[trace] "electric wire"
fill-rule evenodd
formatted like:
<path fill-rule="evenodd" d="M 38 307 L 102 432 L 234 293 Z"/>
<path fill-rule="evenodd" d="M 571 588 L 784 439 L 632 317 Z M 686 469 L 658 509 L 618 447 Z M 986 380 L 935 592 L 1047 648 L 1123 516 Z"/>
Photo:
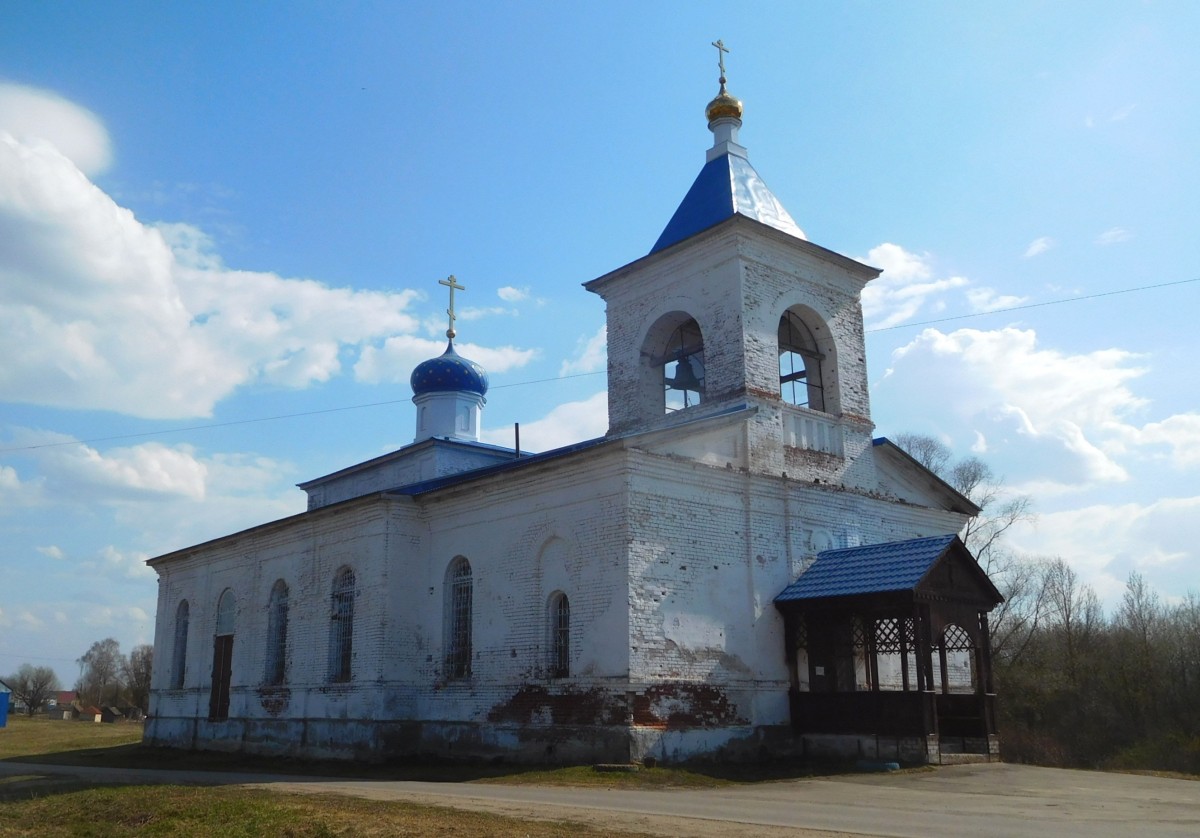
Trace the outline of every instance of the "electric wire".
<path fill-rule="evenodd" d="M 160 436 L 177 433 L 200 431 L 356 410 L 406 403 L 410 400 L 405 398 L 291 413 L 143 432 L 37 444 L 33 445 L 0 448 L 0 454 L 22 452 L 57 447 L 119 441 Z M 1013 306 L 922 321 L 910 322 L 865 330 L 866 335 L 906 328 L 914 328 L 988 316 L 997 314 L 1078 302 L 1199 282 L 1200 276 L 1187 279 Z M 512 388 L 603 375 L 602 370 L 492 385 L 491 390 Z"/>

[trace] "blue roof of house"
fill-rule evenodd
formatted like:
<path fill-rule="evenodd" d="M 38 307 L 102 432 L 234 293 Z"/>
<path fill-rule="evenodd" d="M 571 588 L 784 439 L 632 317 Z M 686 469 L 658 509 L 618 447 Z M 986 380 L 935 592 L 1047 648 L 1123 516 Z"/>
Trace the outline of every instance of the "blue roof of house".
<path fill-rule="evenodd" d="M 819 553 L 815 562 L 780 594 L 775 598 L 775 602 L 782 602 L 913 590 L 932 566 L 958 540 L 956 535 L 951 534 L 909 540 L 824 551 Z"/>
<path fill-rule="evenodd" d="M 734 154 L 726 153 L 713 158 L 703 168 L 652 249 L 651 253 L 664 249 L 737 214 L 753 219 L 802 239 L 806 236 L 745 157 Z"/>

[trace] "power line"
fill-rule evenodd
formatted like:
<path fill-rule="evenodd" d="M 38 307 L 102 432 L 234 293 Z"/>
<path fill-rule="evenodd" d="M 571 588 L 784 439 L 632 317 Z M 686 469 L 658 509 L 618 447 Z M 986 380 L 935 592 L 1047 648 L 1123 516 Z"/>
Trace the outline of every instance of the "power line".
<path fill-rule="evenodd" d="M 391 400 L 223 422 L 144 432 L 5 448 L 0 448 L 0 454 L 58 447 L 135 439 L 274 421 L 385 406 L 403 403 L 409 399 Z M 1106 297 L 1200 282 L 1200 276 L 1188 279 L 1047 301 L 994 309 L 985 311 L 864 330 L 869 334 L 905 328 L 911 328 L 982 317 L 994 314 L 1079 302 Z M 495 385 L 489 389 L 495 390 L 539 384 L 600 375 L 604 371 L 596 371 Z"/>
<path fill-rule="evenodd" d="M 1200 276 L 1189 279 L 1137 287 L 1041 302 L 994 309 L 986 311 L 910 323 L 906 323 L 866 330 L 867 333 L 873 333 L 942 323 L 985 316 L 992 314 L 1022 310 L 1083 301 L 1117 295 L 1200 282 Z"/>
<path fill-rule="evenodd" d="M 6 448 L 0 448 L 0 453 L 8 453 L 37 450 L 57 447 L 136 439 L 178 433 L 213 429 L 356 410 L 405 403 L 410 399 L 391 400 L 269 416 L 143 432 L 90 438 L 81 440 L 70 440 Z M 488 388 L 494 390 L 599 375 L 604 371 L 596 371 L 497 385 Z"/>

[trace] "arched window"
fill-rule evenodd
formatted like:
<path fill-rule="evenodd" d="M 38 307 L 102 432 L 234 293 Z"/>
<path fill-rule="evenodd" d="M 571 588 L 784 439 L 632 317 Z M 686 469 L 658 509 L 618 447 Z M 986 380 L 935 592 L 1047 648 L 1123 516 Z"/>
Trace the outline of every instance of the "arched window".
<path fill-rule="evenodd" d="M 703 397 L 705 386 L 705 369 L 703 339 L 698 323 L 693 319 L 688 319 L 677 327 L 670 336 L 663 352 L 661 361 L 663 381 L 665 409 L 668 413 L 700 403 Z"/>
<path fill-rule="evenodd" d="M 188 600 L 182 600 L 177 607 L 174 629 L 174 641 L 170 685 L 174 689 L 179 689 L 183 687 L 185 678 L 188 632 L 190 613 Z"/>
<path fill-rule="evenodd" d="M 213 720 L 226 720 L 229 716 L 233 647 L 236 619 L 236 600 L 231 590 L 227 588 L 221 595 L 218 603 L 214 642 L 209 718 Z"/>
<path fill-rule="evenodd" d="M 471 671 L 472 643 L 472 575 L 470 563 L 460 556 L 450 566 L 447 573 L 446 619 L 446 644 L 445 665 L 447 677 L 454 679 L 470 677 Z"/>
<path fill-rule="evenodd" d="M 271 591 L 268 606 L 268 621 L 266 645 L 265 682 L 269 685 L 280 685 L 286 681 L 286 653 L 288 628 L 289 590 L 285 582 L 280 578 L 275 583 Z"/>
<path fill-rule="evenodd" d="M 975 644 L 965 629 L 957 624 L 950 624 L 945 629 L 936 650 L 939 659 L 941 678 L 941 688 L 943 693 L 970 693 L 975 691 L 977 686 L 975 667 Z"/>
<path fill-rule="evenodd" d="M 570 674 L 570 607 L 568 597 L 563 593 L 559 592 L 551 596 L 549 609 L 550 631 L 549 650 L 550 654 L 549 669 L 551 678 L 567 678 Z"/>
<path fill-rule="evenodd" d="M 819 350 L 817 341 L 808 325 L 794 312 L 789 310 L 781 317 L 778 330 L 780 385 L 781 396 L 785 402 L 819 411 L 826 412 L 826 402 L 822 368 L 824 356 Z"/>
<path fill-rule="evenodd" d="M 347 682 L 351 680 L 352 669 L 353 635 L 355 588 L 356 581 L 354 571 L 347 567 L 341 569 L 335 577 L 332 588 L 329 657 L 329 681 L 334 682 Z"/>

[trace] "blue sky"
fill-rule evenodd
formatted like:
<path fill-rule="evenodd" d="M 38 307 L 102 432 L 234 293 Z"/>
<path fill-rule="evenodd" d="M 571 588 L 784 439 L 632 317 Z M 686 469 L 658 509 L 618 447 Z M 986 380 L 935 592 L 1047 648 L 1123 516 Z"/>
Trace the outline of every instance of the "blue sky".
<path fill-rule="evenodd" d="M 156 584 L 144 558 L 304 509 L 297 483 L 410 442 L 414 424 L 407 379 L 413 365 L 440 350 L 445 300 L 436 281 L 453 272 L 464 285 L 459 350 L 490 369 L 484 438 L 505 443 L 519 420 L 524 447 L 543 449 L 604 432 L 603 304 L 579 284 L 646 254 L 705 160 L 704 106 L 716 91 L 715 38 L 725 40 L 730 90 L 747 104 L 741 137 L 755 166 L 812 241 L 885 269 L 864 297 L 876 433 L 925 432 L 987 460 L 1013 490 L 1031 493 L 1039 519 L 1013 535 L 1014 549 L 1068 560 L 1110 605 L 1135 569 L 1169 600 L 1200 589 L 1200 415 L 1196 382 L 1200 168 L 1200 9 L 1191 3 L 460 3 L 60 4 L 9 2 L 0 34 L 0 487 L 0 674 L 26 661 L 54 666 L 67 682 L 90 642 L 112 634 L 127 648 L 152 639 Z"/>

